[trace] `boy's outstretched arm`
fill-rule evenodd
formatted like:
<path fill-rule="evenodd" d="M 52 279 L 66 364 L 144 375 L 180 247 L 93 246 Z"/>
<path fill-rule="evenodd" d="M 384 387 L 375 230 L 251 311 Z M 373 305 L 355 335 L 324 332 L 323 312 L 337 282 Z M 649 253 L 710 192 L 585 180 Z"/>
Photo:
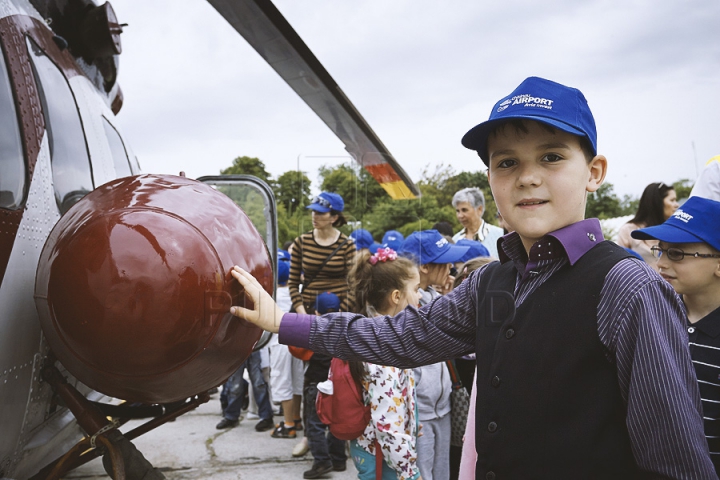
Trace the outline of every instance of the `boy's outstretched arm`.
<path fill-rule="evenodd" d="M 234 266 L 231 272 L 232 276 L 237 280 L 244 289 L 246 297 L 252 301 L 253 307 L 252 309 L 236 306 L 231 307 L 230 311 L 233 315 L 246 320 L 258 326 L 263 329 L 277 334 L 284 313 L 269 294 L 265 291 L 258 281 L 250 274 L 238 266 Z"/>

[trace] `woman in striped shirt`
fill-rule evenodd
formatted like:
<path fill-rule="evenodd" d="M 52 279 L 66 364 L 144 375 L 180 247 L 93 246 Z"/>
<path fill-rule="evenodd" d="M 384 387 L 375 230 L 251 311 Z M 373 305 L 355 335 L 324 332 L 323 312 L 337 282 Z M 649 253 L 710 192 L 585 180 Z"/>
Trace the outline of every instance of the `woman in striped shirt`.
<path fill-rule="evenodd" d="M 312 210 L 313 230 L 303 234 L 295 239 L 292 248 L 290 276 L 288 283 L 294 311 L 301 313 L 313 313 L 315 309 L 315 299 L 319 293 L 328 292 L 336 294 L 341 300 L 340 311 L 352 311 L 353 299 L 348 284 L 347 277 L 354 260 L 355 250 L 354 242 L 336 228 L 348 223 L 343 215 L 344 203 L 340 195 L 323 191 L 307 208 Z M 305 280 L 301 283 L 301 271 Z"/>

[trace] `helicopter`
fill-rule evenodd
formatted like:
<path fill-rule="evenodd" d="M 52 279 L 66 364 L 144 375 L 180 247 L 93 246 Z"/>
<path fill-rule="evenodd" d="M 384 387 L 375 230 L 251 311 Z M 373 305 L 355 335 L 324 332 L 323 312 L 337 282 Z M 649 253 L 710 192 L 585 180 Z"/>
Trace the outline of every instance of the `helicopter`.
<path fill-rule="evenodd" d="M 124 101 L 118 78 L 122 28 L 109 2 L 97 6 L 92 0 L 0 0 L 0 310 L 0 479 L 55 478 L 102 454 L 112 478 L 162 478 L 129 441 L 207 402 L 209 389 L 222 383 L 265 338 L 257 328 L 232 318 L 228 307 L 245 301 L 241 289 L 227 274 L 236 262 L 257 274 L 267 291 L 274 292 L 277 243 L 275 204 L 270 187 L 251 176 L 209 176 L 194 180 L 180 176 L 143 174 L 136 157 L 115 121 Z M 311 51 L 269 0 L 208 1 L 241 34 L 345 144 L 347 152 L 396 199 L 417 197 L 418 189 Z M 123 424 L 134 417 L 149 420 L 130 432 L 121 432 Z"/>

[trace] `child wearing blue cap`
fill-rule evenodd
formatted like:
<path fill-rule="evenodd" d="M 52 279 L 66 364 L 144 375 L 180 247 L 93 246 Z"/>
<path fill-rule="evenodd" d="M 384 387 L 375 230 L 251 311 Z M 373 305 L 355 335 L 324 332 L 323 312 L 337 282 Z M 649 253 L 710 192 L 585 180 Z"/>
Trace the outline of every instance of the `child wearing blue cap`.
<path fill-rule="evenodd" d="M 439 362 L 414 368 L 419 419 L 423 427 L 423 435 L 417 438 L 417 464 L 422 478 L 440 479 L 450 479 L 451 410 L 450 397 L 452 382 L 449 372 L 444 362 Z M 436 230 L 426 230 L 412 233 L 405 239 L 399 255 L 413 260 L 418 266 L 420 277 L 420 306 L 427 305 L 440 296 L 433 286 L 446 284 L 453 281 L 450 272 L 451 266 L 462 258 L 470 247 L 458 247 L 452 244 Z"/>
<path fill-rule="evenodd" d="M 718 474 L 720 471 L 720 202 L 696 196 L 692 197 L 663 224 L 633 231 L 631 235 L 635 238 L 643 240 L 656 240 L 660 243 L 652 248 L 660 274 L 681 295 L 687 311 L 690 348 L 702 400 L 705 431 L 712 459 Z"/>
<path fill-rule="evenodd" d="M 476 479 L 524 479 L 717 478 L 703 431 L 700 397 L 683 327 L 684 312 L 672 287 L 647 265 L 616 245 L 604 240 L 598 219 L 584 219 L 587 195 L 601 187 L 607 171 L 607 159 L 597 153 L 596 125 L 586 99 L 579 90 L 532 76 L 495 104 L 488 120 L 469 130 L 461 142 L 477 153 L 488 168 L 488 179 L 499 211 L 512 231 L 498 241 L 499 260 L 477 270 L 448 294 L 419 309 L 408 308 L 393 318 L 338 314 L 320 317 L 290 314 L 283 315 L 253 277 L 237 266 L 232 272 L 252 301 L 254 308 L 232 307 L 232 313 L 279 334 L 279 342 L 305 346 L 345 359 L 356 359 L 406 368 L 439 362 L 476 352 L 477 363 L 475 419 Z"/>

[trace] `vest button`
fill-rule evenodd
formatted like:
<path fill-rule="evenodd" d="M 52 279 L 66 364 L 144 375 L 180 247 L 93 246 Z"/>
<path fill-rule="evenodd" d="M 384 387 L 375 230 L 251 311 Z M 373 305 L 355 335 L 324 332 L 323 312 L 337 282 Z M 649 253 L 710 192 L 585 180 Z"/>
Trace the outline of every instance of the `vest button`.
<path fill-rule="evenodd" d="M 487 427 L 489 432 L 492 433 L 496 431 L 498 427 L 496 423 L 497 422 L 490 422 Z"/>
<path fill-rule="evenodd" d="M 510 339 L 514 337 L 515 333 L 514 329 L 510 328 L 505 332 L 505 335 L 506 339 Z"/>
<path fill-rule="evenodd" d="M 692 334 L 693 332 L 694 334 L 695 328 L 693 327 L 689 327 L 688 329 L 688 333 Z"/>
<path fill-rule="evenodd" d="M 490 471 L 488 472 L 487 472 L 485 477 L 486 479 L 487 480 L 495 480 L 496 478 L 496 476 L 494 472 Z"/>
<path fill-rule="evenodd" d="M 501 381 L 499 376 L 494 376 L 491 381 L 491 385 L 494 387 L 498 387 L 499 386 Z"/>

